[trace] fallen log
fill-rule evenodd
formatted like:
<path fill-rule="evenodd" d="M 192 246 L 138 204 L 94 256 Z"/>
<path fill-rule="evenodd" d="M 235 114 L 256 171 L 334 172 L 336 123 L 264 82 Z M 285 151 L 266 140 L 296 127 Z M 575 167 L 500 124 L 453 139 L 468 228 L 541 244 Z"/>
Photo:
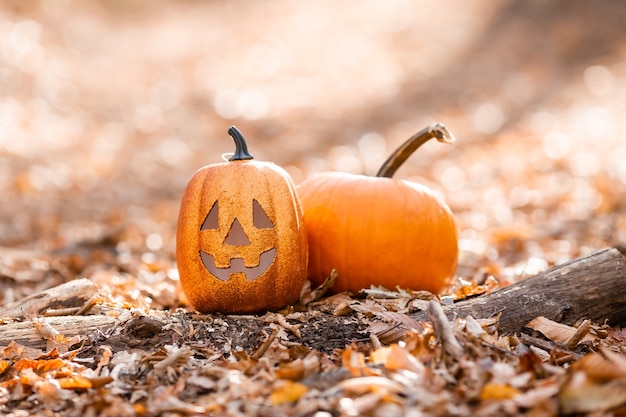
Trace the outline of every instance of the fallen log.
<path fill-rule="evenodd" d="M 540 316 L 566 324 L 572 324 L 582 318 L 617 325 L 626 323 L 626 268 L 623 255 L 616 249 L 609 248 L 549 269 L 532 277 L 485 295 L 465 300 L 442 308 L 449 319 L 471 315 L 476 319 L 489 318 L 499 314 L 498 326 L 501 334 L 509 334 L 521 331 L 533 318 Z M 0 324 L 0 346 L 6 346 L 13 340 L 27 346 L 42 348 L 46 346 L 44 338 L 35 325 L 43 320 L 64 336 L 87 335 L 97 330 L 103 332 L 122 323 L 114 317 L 99 314 L 87 316 L 36 317 L 17 323 Z M 154 332 L 158 332 L 160 327 L 173 327 L 174 322 L 192 324 L 197 328 L 221 322 L 233 334 L 241 333 L 252 328 L 269 330 L 267 319 L 259 316 L 237 316 L 201 315 L 176 313 L 154 312 L 156 322 L 162 322 L 163 326 L 155 326 Z M 325 345 L 330 349 L 347 345 L 359 335 L 361 340 L 367 338 L 362 333 L 364 326 L 356 320 L 348 320 L 318 311 L 301 313 L 307 318 L 300 329 L 302 335 L 296 341 L 305 346 L 314 345 L 307 337 L 307 328 L 324 328 L 326 333 L 332 328 L 345 335 L 344 339 L 325 341 Z M 81 281 L 77 293 L 87 290 L 79 299 L 83 299 L 93 291 L 89 285 Z M 431 320 L 427 311 L 412 314 L 416 320 Z M 210 329 L 204 341 L 209 347 L 217 333 Z M 21 311 L 19 304 L 4 311 Z M 45 303 L 38 303 L 36 311 L 43 311 Z M 44 296 L 31 296 L 30 300 L 41 300 Z M 247 350 L 256 347 L 255 343 L 251 343 Z M 48 290 L 58 296 L 59 290 Z M 56 296 L 51 298 L 58 302 Z"/>
<path fill-rule="evenodd" d="M 508 334 L 519 332 L 533 319 L 538 316 L 543 316 L 554 321 L 570 325 L 583 317 L 596 322 L 608 321 L 611 325 L 626 324 L 626 268 L 623 255 L 616 249 L 608 248 L 594 252 L 587 256 L 556 266 L 524 280 L 482 296 L 462 301 L 443 308 L 449 318 L 471 316 L 475 318 L 488 318 L 501 313 L 497 324 L 501 334 Z M 427 315 L 421 312 L 413 316 L 419 320 L 427 320 Z"/>

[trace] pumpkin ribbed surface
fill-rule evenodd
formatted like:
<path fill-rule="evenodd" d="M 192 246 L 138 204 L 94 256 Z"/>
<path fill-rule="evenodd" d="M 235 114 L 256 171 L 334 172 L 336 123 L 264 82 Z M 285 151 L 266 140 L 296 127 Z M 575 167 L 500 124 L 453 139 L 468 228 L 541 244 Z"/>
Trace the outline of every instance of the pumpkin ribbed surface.
<path fill-rule="evenodd" d="M 237 150 L 229 162 L 209 165 L 198 170 L 192 177 L 183 193 L 178 221 L 176 240 L 176 256 L 181 286 L 190 304 L 200 312 L 246 313 L 280 309 L 297 301 L 306 278 L 308 253 L 302 208 L 293 182 L 286 171 L 270 162 L 258 162 L 253 160 L 239 131 L 232 127 L 229 132 L 236 142 Z"/>
<path fill-rule="evenodd" d="M 325 173 L 312 176 L 299 185 L 298 190 L 303 207 L 309 243 L 309 277 L 314 285 L 320 285 L 333 269 L 337 270 L 338 278 L 333 289 L 334 293 L 346 290 L 357 292 L 372 285 L 382 285 L 393 290 L 396 286 L 418 290 L 427 290 L 437 294 L 447 286 L 454 275 L 458 255 L 456 226 L 451 212 L 445 203 L 426 187 L 407 181 L 342 173 Z"/>

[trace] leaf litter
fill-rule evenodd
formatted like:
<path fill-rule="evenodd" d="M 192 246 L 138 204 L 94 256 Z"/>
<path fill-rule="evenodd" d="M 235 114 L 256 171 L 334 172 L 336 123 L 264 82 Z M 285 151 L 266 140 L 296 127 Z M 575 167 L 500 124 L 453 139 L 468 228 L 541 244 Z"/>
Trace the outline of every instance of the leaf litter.
<path fill-rule="evenodd" d="M 615 410 L 624 404 L 623 390 L 626 379 L 626 364 L 623 331 L 580 321 L 587 330 L 574 346 L 568 346 L 578 329 L 539 317 L 528 324 L 528 330 L 542 333 L 540 338 L 529 335 L 497 335 L 497 317 L 480 321 L 469 316 L 448 321 L 436 297 L 377 288 L 374 296 L 359 298 L 337 295 L 298 305 L 286 311 L 257 316 L 202 315 L 182 310 L 135 309 L 120 301 L 98 302 L 117 317 L 116 324 L 84 336 L 63 337 L 41 318 L 33 318 L 33 325 L 47 346 L 37 350 L 12 341 L 0 354 L 0 407 L 37 414 L 49 409 L 69 414 L 128 415 L 205 415 L 311 415 L 325 412 L 346 415 L 405 415 L 408 411 L 434 415 L 548 415 Z M 347 319 L 361 324 L 358 331 L 333 342 L 332 327 L 344 325 Z M 425 302 L 430 320 L 420 322 L 408 315 L 417 308 L 413 301 Z M 334 315 L 333 304 L 347 299 L 350 312 Z M 319 339 L 308 336 L 306 332 L 319 332 Z M 323 325 L 311 331 L 308 322 Z M 304 290 L 302 300 L 310 299 Z"/>

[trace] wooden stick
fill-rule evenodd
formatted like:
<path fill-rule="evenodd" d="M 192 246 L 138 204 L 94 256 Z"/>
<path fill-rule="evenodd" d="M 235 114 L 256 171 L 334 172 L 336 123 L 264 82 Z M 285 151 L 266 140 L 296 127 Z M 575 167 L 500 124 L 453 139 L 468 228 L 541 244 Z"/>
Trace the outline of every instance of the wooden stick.
<path fill-rule="evenodd" d="M 459 343 L 455 336 L 454 331 L 439 302 L 435 300 L 431 300 L 428 304 L 427 308 L 427 312 L 433 324 L 434 330 L 444 349 L 448 354 L 457 360 L 460 360 L 464 353 L 463 348 Z"/>

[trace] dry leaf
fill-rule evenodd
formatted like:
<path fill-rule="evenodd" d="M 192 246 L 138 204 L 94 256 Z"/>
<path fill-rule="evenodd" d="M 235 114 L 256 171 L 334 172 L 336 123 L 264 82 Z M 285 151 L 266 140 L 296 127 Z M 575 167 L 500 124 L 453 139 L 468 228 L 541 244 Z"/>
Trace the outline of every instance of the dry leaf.
<path fill-rule="evenodd" d="M 335 282 L 338 277 L 337 270 L 333 269 L 328 277 L 324 281 L 322 284 L 310 292 L 310 302 L 314 302 L 319 300 L 329 289 L 333 287 Z M 309 290 L 310 288 L 310 280 L 309 282 Z"/>
<path fill-rule="evenodd" d="M 480 285 L 473 281 L 469 281 L 459 278 L 457 282 L 456 288 L 454 288 L 454 295 L 457 300 L 462 300 L 466 298 L 481 295 L 489 292 L 500 286 L 500 283 L 492 276 L 488 276 L 484 283 Z"/>
<path fill-rule="evenodd" d="M 620 354 L 618 354 L 607 349 L 603 349 L 598 353 L 590 353 L 572 365 L 572 369 L 585 372 L 589 378 L 597 380 L 609 380 L 622 378 L 626 378 L 626 357 Z"/>
<path fill-rule="evenodd" d="M 378 393 L 382 395 L 387 395 L 393 393 L 398 393 L 406 391 L 406 387 L 395 381 L 385 377 L 375 376 L 367 376 L 363 377 L 358 377 L 344 380 L 337 385 L 338 388 L 354 394 L 361 395 L 370 392 Z"/>
<path fill-rule="evenodd" d="M 511 399 L 521 392 L 519 390 L 506 384 L 489 383 L 482 387 L 480 395 L 481 400 L 504 400 Z"/>
<path fill-rule="evenodd" d="M 351 375 L 356 377 L 362 375 L 363 370 L 365 367 L 365 357 L 363 353 L 355 351 L 350 346 L 343 351 L 342 356 L 342 364 L 344 368 L 348 369 Z"/>
<path fill-rule="evenodd" d="M 274 405 L 279 405 L 287 403 L 295 402 L 303 395 L 308 391 L 308 387 L 301 383 L 290 381 L 283 381 L 270 395 L 270 402 Z"/>
<path fill-rule="evenodd" d="M 370 354 L 371 363 L 384 365 L 386 369 L 393 371 L 404 370 L 409 371 L 421 376 L 425 372 L 425 366 L 405 349 L 396 344 L 391 345 L 391 346 L 378 349 Z"/>
<path fill-rule="evenodd" d="M 531 321 L 525 326 L 527 327 L 540 332 L 554 342 L 565 343 L 576 333 L 577 329 L 574 327 L 559 323 L 541 316 L 539 316 Z M 581 340 L 586 341 L 597 340 L 597 337 L 591 335 L 587 335 Z"/>
<path fill-rule="evenodd" d="M 35 385 L 38 381 L 42 380 L 42 377 L 37 374 L 32 368 L 24 368 L 19 374 L 19 379 L 21 384 L 31 386 Z"/>
<path fill-rule="evenodd" d="M 558 396 L 563 412 L 568 413 L 581 413 L 597 411 L 606 411 L 618 406 L 626 404 L 626 378 L 612 380 L 604 383 L 600 383 L 588 377 L 586 373 L 582 371 L 577 371 L 572 373 L 570 378 L 561 389 Z"/>
<path fill-rule="evenodd" d="M 391 311 L 378 311 L 373 313 L 384 321 L 378 321 L 371 324 L 367 329 L 368 332 L 374 334 L 379 338 L 381 342 L 389 344 L 396 342 L 404 337 L 409 331 L 414 330 L 420 332 L 424 329 L 423 325 L 408 314 Z"/>
<path fill-rule="evenodd" d="M 66 389 L 88 389 L 94 387 L 90 379 L 80 375 L 74 373 L 74 375 L 57 379 L 58 382 L 61 388 Z"/>
<path fill-rule="evenodd" d="M 167 353 L 167 357 L 154 365 L 154 369 L 163 373 L 168 367 L 177 365 L 183 365 L 187 363 L 189 359 L 192 354 L 192 350 L 187 346 L 177 347 L 168 345 L 164 348 Z"/>
<path fill-rule="evenodd" d="M 275 372 L 276 379 L 286 379 L 294 381 L 300 380 L 318 371 L 320 363 L 317 354 L 312 352 L 304 358 L 298 358 L 295 360 L 279 367 Z"/>
<path fill-rule="evenodd" d="M 16 360 L 25 358 L 29 359 L 33 359 L 41 357 L 41 350 L 21 345 L 15 341 L 11 341 L 7 347 L 2 350 L 2 355 L 5 359 Z"/>
<path fill-rule="evenodd" d="M 545 403 L 559 392 L 559 385 L 552 381 L 549 382 L 538 387 L 519 394 L 513 398 L 515 403 L 524 408 L 530 408 L 539 404 Z"/>
<path fill-rule="evenodd" d="M 405 329 L 398 323 L 392 323 L 380 321 L 372 323 L 368 326 L 367 331 L 371 334 L 375 335 L 380 341 L 387 344 L 396 342 L 404 338 L 407 333 L 407 329 Z"/>
<path fill-rule="evenodd" d="M 481 339 L 488 336 L 480 324 L 469 314 L 465 319 L 465 328 L 470 335 L 476 338 Z"/>
<path fill-rule="evenodd" d="M 2 375 L 10 366 L 10 362 L 5 360 L 0 360 L 0 375 Z"/>

